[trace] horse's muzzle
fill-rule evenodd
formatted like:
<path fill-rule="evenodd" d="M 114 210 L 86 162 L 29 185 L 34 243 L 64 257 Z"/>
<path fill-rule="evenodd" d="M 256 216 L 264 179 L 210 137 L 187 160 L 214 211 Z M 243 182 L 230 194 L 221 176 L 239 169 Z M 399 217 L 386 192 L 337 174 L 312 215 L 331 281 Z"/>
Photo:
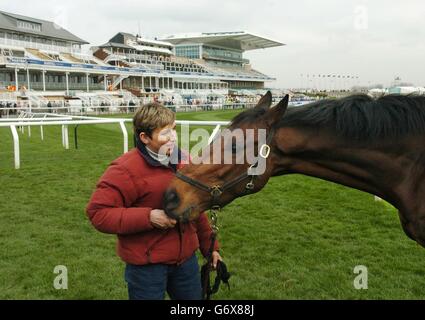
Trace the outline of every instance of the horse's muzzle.
<path fill-rule="evenodd" d="M 169 217 L 178 221 L 182 218 L 178 216 L 175 212 L 175 211 L 178 207 L 180 203 L 180 199 L 175 189 L 167 189 L 165 193 L 164 194 L 163 200 L 164 210 L 165 212 Z"/>

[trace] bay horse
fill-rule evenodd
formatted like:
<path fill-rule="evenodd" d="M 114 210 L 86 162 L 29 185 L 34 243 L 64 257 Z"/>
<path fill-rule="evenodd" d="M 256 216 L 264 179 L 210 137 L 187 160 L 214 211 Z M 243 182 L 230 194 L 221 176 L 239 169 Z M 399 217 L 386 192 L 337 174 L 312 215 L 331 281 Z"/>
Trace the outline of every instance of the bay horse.
<path fill-rule="evenodd" d="M 201 212 L 214 207 L 222 207 L 239 197 L 260 191 L 268 181 L 270 177 L 296 173 L 319 178 L 370 193 L 384 199 L 398 209 L 402 227 L 407 236 L 421 245 L 425 247 L 425 97 L 417 96 L 388 95 L 375 99 L 365 95 L 354 95 L 334 100 L 328 99 L 322 100 L 299 107 L 288 108 L 288 95 L 273 108 L 271 92 L 267 92 L 255 107 L 239 114 L 231 122 L 229 129 L 234 130 L 239 127 L 244 132 L 248 129 L 267 129 L 267 143 L 270 148 L 270 154 L 266 160 L 266 169 L 264 173 L 253 178 L 247 174 L 248 164 L 189 164 L 179 171 L 164 194 L 164 209 L 169 216 L 185 221 L 195 219 Z M 250 178 L 253 183 L 248 187 Z"/>

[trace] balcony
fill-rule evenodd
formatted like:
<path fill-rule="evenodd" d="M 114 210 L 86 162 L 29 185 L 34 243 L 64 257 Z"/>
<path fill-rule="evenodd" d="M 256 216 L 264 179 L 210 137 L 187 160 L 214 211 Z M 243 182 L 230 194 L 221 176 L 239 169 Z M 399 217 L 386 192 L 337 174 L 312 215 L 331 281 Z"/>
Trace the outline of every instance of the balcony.
<path fill-rule="evenodd" d="M 202 58 L 206 60 L 211 60 L 226 61 L 239 63 L 244 64 L 249 64 L 250 62 L 249 60 L 244 58 L 240 58 L 228 57 L 224 55 L 213 55 L 207 52 L 203 52 Z"/>
<path fill-rule="evenodd" d="M 66 90 L 66 82 L 56 82 L 54 83 L 50 82 L 46 82 L 46 90 Z M 68 90 L 80 90 L 84 91 L 87 90 L 87 83 L 71 83 L 70 81 Z M 31 82 L 30 85 L 31 90 L 42 91 L 43 89 L 43 82 Z M 16 83 L 13 81 L 0 81 L 0 89 L 5 90 L 9 86 L 15 86 Z M 104 90 L 104 85 L 100 83 L 90 83 L 89 86 L 90 90 Z M 18 83 L 21 85 L 27 86 L 27 82 L 26 81 Z"/>
<path fill-rule="evenodd" d="M 11 46 L 21 48 L 29 48 L 49 51 L 69 53 L 80 53 L 81 51 L 80 49 L 76 49 L 71 47 L 58 46 L 38 43 L 19 40 L 0 38 L 0 45 L 7 46 Z"/>
<path fill-rule="evenodd" d="M 66 83 L 54 83 L 46 82 L 46 90 L 66 90 Z M 87 85 L 84 81 L 84 83 L 71 83 L 70 81 L 68 90 L 80 90 L 84 91 L 87 90 Z M 31 81 L 30 86 L 32 90 L 43 90 L 43 83 L 41 82 L 32 82 Z M 104 90 L 104 86 L 103 84 L 95 83 L 89 83 L 89 86 L 90 90 Z"/>
<path fill-rule="evenodd" d="M 109 54 L 104 61 L 106 63 L 113 61 L 125 61 L 127 59 L 126 55 L 118 54 L 113 54 L 108 52 Z"/>

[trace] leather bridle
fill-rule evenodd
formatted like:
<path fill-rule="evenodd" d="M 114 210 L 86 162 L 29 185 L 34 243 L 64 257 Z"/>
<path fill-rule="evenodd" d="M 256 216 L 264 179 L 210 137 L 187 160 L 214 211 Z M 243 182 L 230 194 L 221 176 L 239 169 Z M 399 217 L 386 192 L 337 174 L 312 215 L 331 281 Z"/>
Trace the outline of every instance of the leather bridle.
<path fill-rule="evenodd" d="M 185 182 L 205 192 L 210 193 L 211 197 L 211 204 L 210 208 L 213 210 L 220 210 L 221 208 L 220 201 L 219 201 L 222 194 L 234 186 L 248 178 L 250 179 L 245 186 L 245 190 L 246 194 L 250 193 L 255 187 L 254 180 L 257 175 L 250 173 L 254 168 L 258 166 L 259 159 L 254 164 L 249 167 L 247 171 L 230 181 L 225 182 L 221 185 L 217 185 L 209 186 L 199 181 L 186 176 L 179 172 L 176 172 L 176 177 Z M 270 144 L 274 136 L 275 130 L 272 128 L 267 138 L 266 143 L 261 146 L 259 153 L 259 157 L 266 159 L 270 156 Z"/>

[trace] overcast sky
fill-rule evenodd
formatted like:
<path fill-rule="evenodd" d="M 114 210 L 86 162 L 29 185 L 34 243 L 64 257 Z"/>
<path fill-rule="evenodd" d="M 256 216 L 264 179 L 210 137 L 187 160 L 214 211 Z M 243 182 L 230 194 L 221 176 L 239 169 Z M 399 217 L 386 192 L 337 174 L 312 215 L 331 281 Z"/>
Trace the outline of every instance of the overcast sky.
<path fill-rule="evenodd" d="M 404 81 L 425 86 L 425 2 L 418 0 L 395 1 L 383 0 L 323 0 L 319 1 L 307 0 L 288 1 L 260 0 L 231 1 L 227 0 L 204 1 L 124 0 L 74 0 L 70 1 L 46 0 L 40 1 L 28 0 L 0 1 L 0 10 L 11 12 L 38 18 L 53 21 L 94 45 L 103 44 L 119 31 L 137 33 L 140 27 L 142 35 L 152 38 L 178 33 L 193 32 L 247 31 L 285 43 L 286 46 L 261 50 L 249 51 L 245 55 L 251 62 L 254 68 L 278 79 L 269 86 L 286 88 L 300 86 L 307 81 L 306 75 L 325 74 L 358 75 L 360 83 L 365 85 L 377 83 L 389 85 L 397 75 Z"/>

